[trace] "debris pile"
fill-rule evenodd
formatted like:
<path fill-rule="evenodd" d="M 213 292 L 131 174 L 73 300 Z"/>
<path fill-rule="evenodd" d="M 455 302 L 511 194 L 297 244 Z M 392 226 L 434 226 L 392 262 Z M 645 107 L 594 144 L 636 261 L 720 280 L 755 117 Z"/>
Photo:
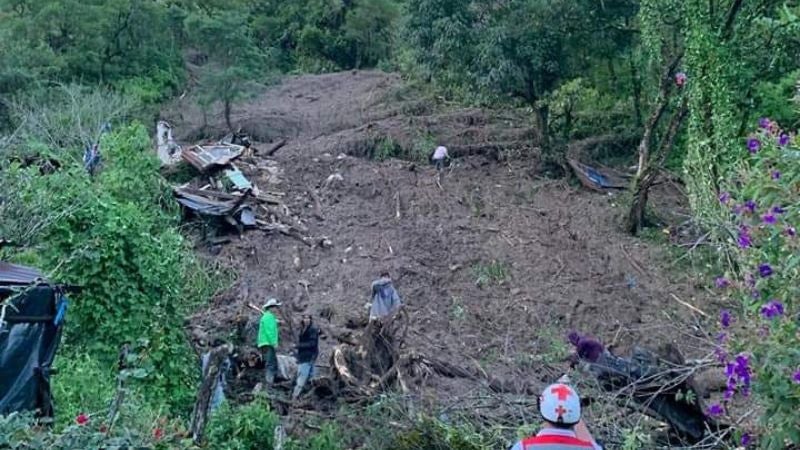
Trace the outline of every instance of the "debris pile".
<path fill-rule="evenodd" d="M 162 120 L 158 125 L 157 152 L 164 166 L 173 167 L 181 163 L 187 163 L 198 173 L 194 179 L 182 185 L 173 187 L 173 194 L 177 201 L 184 209 L 187 218 L 198 217 L 215 234 L 229 226 L 241 234 L 247 229 L 258 229 L 271 233 L 277 232 L 296 239 L 311 247 L 317 245 L 317 241 L 307 235 L 308 231 L 299 218 L 293 215 L 283 200 L 285 193 L 275 190 L 260 189 L 258 184 L 276 186 L 281 183 L 282 171 L 275 161 L 259 159 L 257 164 L 252 156 L 255 151 L 248 136 L 241 133 L 230 134 L 217 142 L 204 142 L 183 149 L 172 138 L 172 127 Z M 224 236 L 209 235 L 205 238 L 215 245 L 227 241 Z"/>

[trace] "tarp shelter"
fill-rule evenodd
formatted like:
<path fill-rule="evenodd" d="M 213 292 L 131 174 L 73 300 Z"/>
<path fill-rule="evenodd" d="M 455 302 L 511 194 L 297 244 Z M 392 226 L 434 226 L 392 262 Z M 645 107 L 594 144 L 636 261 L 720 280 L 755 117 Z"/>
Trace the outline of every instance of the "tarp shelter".
<path fill-rule="evenodd" d="M 65 287 L 50 284 L 37 269 L 0 262 L 0 415 L 18 411 L 34 411 L 41 417 L 53 417 L 53 403 L 50 391 L 51 368 L 61 336 L 66 305 Z"/>

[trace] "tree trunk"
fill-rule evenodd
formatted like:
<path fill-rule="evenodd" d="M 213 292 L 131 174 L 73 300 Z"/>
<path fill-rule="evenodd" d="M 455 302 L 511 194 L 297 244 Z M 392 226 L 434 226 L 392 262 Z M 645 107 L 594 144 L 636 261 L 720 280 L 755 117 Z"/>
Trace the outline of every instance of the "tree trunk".
<path fill-rule="evenodd" d="M 549 105 L 541 105 L 539 106 L 534 106 L 535 113 L 536 127 L 539 133 L 540 140 L 539 145 L 546 148 L 549 144 L 549 129 L 548 125 L 549 115 Z"/>
<path fill-rule="evenodd" d="M 677 66 L 683 56 L 680 54 L 668 65 L 664 69 L 660 82 L 659 90 L 655 106 L 649 118 L 644 130 L 642 138 L 638 147 L 639 158 L 639 162 L 636 176 L 641 178 L 647 167 L 649 157 L 651 141 L 655 130 L 669 103 L 672 83 L 671 74 Z"/>
<path fill-rule="evenodd" d="M 688 112 L 687 97 L 684 96 L 678 109 L 673 116 L 671 120 L 666 133 L 657 152 L 658 157 L 656 161 L 648 162 L 645 170 L 640 177 L 638 174 L 634 179 L 631 189 L 631 205 L 625 220 L 624 229 L 632 235 L 636 235 L 645 226 L 645 215 L 648 198 L 649 190 L 652 186 L 657 174 L 658 169 L 662 166 L 668 157 L 674 145 L 675 140 L 682 124 Z"/>
<path fill-rule="evenodd" d="M 640 230 L 645 227 L 645 214 L 649 191 L 655 178 L 656 170 L 653 166 L 648 166 L 645 172 L 642 176 L 637 176 L 634 180 L 632 188 L 631 206 L 626 217 L 624 227 L 627 232 L 633 235 L 637 235 Z"/>
<path fill-rule="evenodd" d="M 231 345 L 223 345 L 211 351 L 207 367 L 203 374 L 202 381 L 198 391 L 197 398 L 192 415 L 191 430 L 193 441 L 198 444 L 202 442 L 204 430 L 207 422 L 210 401 L 218 383 L 220 370 L 223 370 L 225 360 L 232 351 Z"/>
<path fill-rule="evenodd" d="M 633 56 L 632 54 L 629 58 L 631 80 L 632 88 L 634 113 L 637 127 L 642 127 L 641 98 L 641 84 Z"/>
<path fill-rule="evenodd" d="M 234 133 L 234 130 L 231 121 L 231 111 L 232 107 L 231 102 L 228 98 L 224 102 L 224 117 L 228 128 L 230 133 Z"/>

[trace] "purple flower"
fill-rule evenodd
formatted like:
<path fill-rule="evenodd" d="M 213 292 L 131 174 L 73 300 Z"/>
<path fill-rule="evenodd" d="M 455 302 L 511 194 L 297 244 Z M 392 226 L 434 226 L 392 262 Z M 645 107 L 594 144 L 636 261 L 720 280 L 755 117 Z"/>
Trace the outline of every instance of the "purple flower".
<path fill-rule="evenodd" d="M 743 433 L 740 440 L 741 444 L 743 447 L 747 447 L 750 443 L 751 441 L 751 437 L 749 433 Z"/>
<path fill-rule="evenodd" d="M 683 72 L 679 72 L 675 74 L 675 82 L 678 87 L 682 87 L 686 82 L 687 78 L 687 75 Z"/>
<path fill-rule="evenodd" d="M 735 373 L 736 364 L 732 363 L 728 363 L 726 366 L 726 375 L 728 378 L 728 388 L 732 385 L 736 386 L 735 385 L 735 381 L 733 377 Z"/>
<path fill-rule="evenodd" d="M 790 140 L 790 136 L 785 133 L 783 133 L 779 136 L 778 141 L 778 145 L 782 147 L 784 147 L 788 144 Z"/>
<path fill-rule="evenodd" d="M 762 278 L 766 278 L 770 276 L 774 273 L 773 270 L 769 264 L 763 263 L 765 264 L 760 264 L 758 268 L 759 269 L 759 273 Z"/>
<path fill-rule="evenodd" d="M 777 317 L 783 315 L 784 311 L 784 306 L 780 301 L 776 300 L 772 300 L 762 306 L 761 311 L 761 315 L 766 319 L 770 320 Z"/>
<path fill-rule="evenodd" d="M 730 194 L 727 192 L 724 191 L 720 193 L 718 197 L 720 203 L 722 204 L 726 204 L 729 202 L 730 198 Z"/>
<path fill-rule="evenodd" d="M 780 206 L 774 206 L 772 209 L 772 213 L 775 214 L 783 214 L 787 211 L 785 209 Z"/>
<path fill-rule="evenodd" d="M 577 332 L 573 330 L 568 335 L 568 340 L 572 345 L 577 346 L 581 339 L 581 336 Z"/>
<path fill-rule="evenodd" d="M 730 284 L 729 280 L 722 276 L 715 278 L 715 284 L 717 288 L 722 289 L 728 287 Z"/>
<path fill-rule="evenodd" d="M 751 247 L 752 243 L 751 238 L 749 234 L 749 230 L 745 226 L 741 226 L 739 230 L 738 235 L 738 244 L 740 248 L 747 248 Z"/>
<path fill-rule="evenodd" d="M 784 232 L 787 236 L 792 237 L 796 236 L 796 229 L 793 227 L 786 227 L 784 230 Z"/>
<path fill-rule="evenodd" d="M 745 388 L 749 388 L 751 379 L 751 372 L 749 366 L 749 361 L 747 357 L 743 354 L 739 354 L 735 359 L 735 363 L 734 372 L 739 381 L 743 384 Z M 744 388 L 743 392 L 744 395 Z"/>
<path fill-rule="evenodd" d="M 750 213 L 754 213 L 757 208 L 757 204 L 753 200 L 749 200 L 745 202 L 744 206 Z"/>
<path fill-rule="evenodd" d="M 776 223 L 777 221 L 776 217 L 772 214 L 766 214 L 762 216 L 762 221 L 767 224 L 771 225 Z"/>
<path fill-rule="evenodd" d="M 792 376 L 792 381 L 795 383 L 800 383 L 800 369 L 797 369 Z"/>
<path fill-rule="evenodd" d="M 707 415 L 711 417 L 718 417 L 724 414 L 724 410 L 722 406 L 718 404 L 713 404 L 715 405 L 712 405 L 708 408 Z"/>
<path fill-rule="evenodd" d="M 764 129 L 768 129 L 770 127 L 771 123 L 770 119 L 766 117 L 763 117 L 759 119 L 758 123 L 760 128 Z"/>
<path fill-rule="evenodd" d="M 750 153 L 754 154 L 758 152 L 761 148 L 761 144 L 757 137 L 750 137 L 747 141 L 747 147 Z"/>
<path fill-rule="evenodd" d="M 773 170 L 771 173 L 771 177 L 773 180 L 777 180 L 781 178 L 781 172 L 777 170 Z"/>
<path fill-rule="evenodd" d="M 727 357 L 728 357 L 727 353 L 721 346 L 717 346 L 714 351 L 715 355 L 720 363 L 721 364 L 725 363 L 727 361 Z"/>
<path fill-rule="evenodd" d="M 723 397 L 724 400 L 727 401 L 731 400 L 733 398 L 735 391 L 732 389 L 729 388 L 725 390 Z"/>
<path fill-rule="evenodd" d="M 727 328 L 729 327 L 731 323 L 732 317 L 729 311 L 727 310 L 722 310 L 720 314 L 720 323 L 723 328 Z"/>

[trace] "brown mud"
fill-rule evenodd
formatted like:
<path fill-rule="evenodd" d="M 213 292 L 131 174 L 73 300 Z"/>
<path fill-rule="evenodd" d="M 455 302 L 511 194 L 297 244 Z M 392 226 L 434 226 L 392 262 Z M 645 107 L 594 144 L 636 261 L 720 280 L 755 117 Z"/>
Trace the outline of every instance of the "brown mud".
<path fill-rule="evenodd" d="M 250 230 L 207 257 L 232 267 L 238 275 L 236 284 L 190 318 L 192 332 L 233 339 L 237 345 L 252 345 L 257 314 L 247 306 L 274 296 L 284 301 L 281 353 L 291 354 L 294 329 L 301 313 L 312 312 L 328 338 L 321 343 L 320 364 L 327 365 L 333 345 L 359 331 L 353 326 L 366 318 L 371 282 L 383 269 L 392 273 L 410 319 L 405 348 L 519 384 L 551 382 L 568 367 L 562 360 L 570 329 L 591 334 L 623 351 L 633 344 L 657 346 L 671 341 L 689 356 L 702 354 L 698 344 L 707 338 L 693 327 L 699 316 L 676 300 L 703 306 L 709 294 L 687 274 L 667 268 L 673 262 L 663 244 L 626 235 L 620 228 L 622 194 L 604 195 L 587 191 L 566 179 L 548 179 L 541 176 L 540 158 L 523 113 L 453 108 L 437 100 L 418 96 L 396 76 L 379 72 L 350 72 L 290 78 L 235 108 L 233 119 L 257 141 L 256 148 L 267 149 L 271 143 L 285 138 L 288 143 L 271 157 L 244 158 L 236 164 L 260 188 L 282 191 L 289 215 L 317 241 L 327 237 L 333 246 L 308 246 L 293 237 Z M 396 159 L 381 161 L 366 158 L 386 136 L 404 148 L 413 148 L 421 135 L 464 152 L 447 168 L 439 184 L 432 165 Z M 225 133 L 223 117 L 217 112 L 204 118 L 189 96 L 163 115 L 175 125 L 178 139 L 184 142 Z M 452 403 L 455 398 L 490 391 L 486 383 L 432 375 L 411 390 L 432 404 Z M 663 182 L 652 195 L 656 207 L 680 212 L 684 202 L 675 184 Z M 234 383 L 239 391 L 248 392 L 261 377 L 255 369 Z M 491 153 L 492 148 L 518 153 Z"/>

